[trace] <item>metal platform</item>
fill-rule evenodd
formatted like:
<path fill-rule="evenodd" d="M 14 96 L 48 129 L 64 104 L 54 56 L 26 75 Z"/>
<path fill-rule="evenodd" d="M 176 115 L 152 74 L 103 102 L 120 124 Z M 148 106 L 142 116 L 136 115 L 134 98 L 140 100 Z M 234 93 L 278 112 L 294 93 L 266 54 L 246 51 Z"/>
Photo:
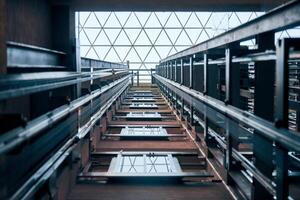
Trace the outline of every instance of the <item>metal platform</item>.
<path fill-rule="evenodd" d="M 146 103 L 148 104 L 144 103 L 133 103 L 128 107 L 134 109 L 134 108 L 141 109 L 158 109 L 158 105 L 154 104 Z"/>

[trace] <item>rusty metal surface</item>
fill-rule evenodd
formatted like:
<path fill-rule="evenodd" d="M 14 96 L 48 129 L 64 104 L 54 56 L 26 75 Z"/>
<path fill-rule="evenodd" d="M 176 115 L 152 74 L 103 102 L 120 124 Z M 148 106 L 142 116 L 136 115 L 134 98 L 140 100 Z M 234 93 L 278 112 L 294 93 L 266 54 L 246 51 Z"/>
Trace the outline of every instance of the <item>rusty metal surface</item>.
<path fill-rule="evenodd" d="M 183 172 L 200 173 L 212 173 L 214 177 L 198 178 L 195 177 L 191 178 L 186 177 L 181 180 L 174 181 L 152 181 L 141 179 L 137 180 L 131 179 L 109 179 L 109 173 L 107 178 L 97 179 L 97 177 L 91 177 L 83 181 L 79 178 L 80 181 L 73 187 L 68 197 L 68 199 L 148 199 L 199 199 L 199 197 L 206 199 L 232 199 L 231 195 L 215 173 L 211 167 L 207 166 L 206 159 L 192 140 L 188 136 L 182 125 L 186 123 L 179 120 L 164 98 L 160 102 L 168 109 L 160 110 L 169 114 L 167 115 L 173 117 L 167 121 L 149 121 L 135 120 L 131 121 L 119 120 L 116 116 L 143 109 L 131 109 L 127 107 L 121 106 L 117 109 L 107 113 L 106 117 L 102 119 L 100 124 L 101 128 L 94 131 L 93 135 L 100 135 L 95 141 L 91 159 L 82 172 L 93 174 L 101 173 L 106 174 L 114 156 L 104 154 L 107 152 L 130 152 L 134 153 L 139 152 L 175 152 L 188 153 L 188 155 L 183 154 L 176 156 Z M 130 126 L 155 126 L 166 125 L 167 134 L 181 134 L 185 136 L 178 139 L 168 137 L 167 140 L 154 140 L 145 138 L 122 140 L 118 137 L 108 137 L 105 135 L 114 134 L 121 134 L 122 127 L 117 125 Z M 151 88 L 152 92 L 158 92 L 157 89 Z M 156 110 L 148 109 L 145 111 L 158 111 Z M 91 184 L 94 183 L 99 183 L 99 179 L 102 184 Z M 131 88 L 133 91 L 138 88 Z"/>
<path fill-rule="evenodd" d="M 227 200 L 232 199 L 226 190 L 224 186 L 220 183 L 206 183 L 198 185 L 183 185 L 177 184 L 173 185 L 165 184 L 148 185 L 136 184 L 122 184 L 100 185 L 92 185 L 84 184 L 76 185 L 73 189 L 71 193 L 68 198 L 70 200 L 84 199 L 97 200 L 99 199 L 114 200 L 120 199 L 125 200 L 131 200 L 135 199 L 144 200 L 154 199 L 161 200 L 191 200 L 196 199 Z"/>
<path fill-rule="evenodd" d="M 131 151 L 193 151 L 197 150 L 196 146 L 193 143 L 189 141 L 154 141 L 156 142 L 150 141 L 100 141 L 97 146 L 96 151 L 118 151 L 122 150 Z"/>

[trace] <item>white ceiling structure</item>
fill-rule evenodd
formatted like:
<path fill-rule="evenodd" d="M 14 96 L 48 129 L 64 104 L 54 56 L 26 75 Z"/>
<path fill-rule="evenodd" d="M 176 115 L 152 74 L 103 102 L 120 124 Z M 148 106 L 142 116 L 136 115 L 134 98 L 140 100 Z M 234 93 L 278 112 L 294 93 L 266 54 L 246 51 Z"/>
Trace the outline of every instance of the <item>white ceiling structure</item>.
<path fill-rule="evenodd" d="M 85 57 L 119 63 L 123 63 L 130 62 L 130 68 L 135 69 L 148 69 L 153 68 L 158 64 L 159 60 L 191 46 L 204 41 L 228 30 L 251 20 L 262 14 L 262 12 L 79 12 L 79 22 L 78 26 L 80 42 L 81 57 Z M 278 33 L 278 37 L 289 37 L 290 34 L 294 34 L 295 30 L 291 30 Z M 299 29 L 295 32 L 299 33 Z"/>

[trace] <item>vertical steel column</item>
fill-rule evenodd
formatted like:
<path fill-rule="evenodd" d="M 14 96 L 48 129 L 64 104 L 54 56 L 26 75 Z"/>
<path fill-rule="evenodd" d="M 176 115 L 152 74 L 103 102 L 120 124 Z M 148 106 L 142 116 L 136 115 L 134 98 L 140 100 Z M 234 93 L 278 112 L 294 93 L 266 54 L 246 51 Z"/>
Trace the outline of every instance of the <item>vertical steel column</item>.
<path fill-rule="evenodd" d="M 175 59 L 174 66 L 174 81 L 177 82 L 177 62 Z"/>
<path fill-rule="evenodd" d="M 191 126 L 195 125 L 194 124 L 194 120 L 193 116 L 194 112 L 194 108 L 192 104 L 190 104 L 190 121 L 189 121 Z"/>
<path fill-rule="evenodd" d="M 183 59 L 181 59 L 181 63 L 180 68 L 181 68 L 180 72 L 181 74 L 180 73 L 181 79 L 181 83 L 180 83 L 182 86 L 183 82 Z"/>
<path fill-rule="evenodd" d="M 137 86 L 139 86 L 139 70 L 137 70 Z"/>
<path fill-rule="evenodd" d="M 225 52 L 225 63 L 226 61 L 225 66 L 226 64 L 225 69 L 225 103 L 230 103 L 231 97 L 230 93 L 231 87 L 231 69 L 232 65 L 231 60 L 231 54 L 230 49 L 226 49 Z"/>
<path fill-rule="evenodd" d="M 297 108 L 296 115 L 297 129 L 296 129 L 299 133 L 300 131 L 300 110 L 298 109 Z"/>
<path fill-rule="evenodd" d="M 7 19 L 7 8 L 6 1 L 0 1 L 0 25 L 1 23 L 0 30 L 0 74 L 2 73 L 6 73 L 7 57 L 7 52 L 6 45 L 7 37 L 6 39 L 7 33 L 6 27 Z"/>
<path fill-rule="evenodd" d="M 193 62 L 194 58 L 193 60 L 194 55 L 190 57 L 189 69 L 189 73 L 190 77 L 188 78 L 190 78 L 189 83 L 190 83 L 189 88 L 193 89 L 194 88 L 193 83 Z M 192 103 L 190 105 L 190 116 L 189 121 L 191 126 L 193 126 L 193 119 L 194 109 Z"/>
<path fill-rule="evenodd" d="M 190 82 L 189 87 L 190 88 L 192 89 L 193 87 L 193 56 L 190 57 L 189 70 L 189 74 L 190 76 L 189 79 L 190 77 L 189 84 Z"/>
<path fill-rule="evenodd" d="M 231 50 L 229 48 L 225 50 L 225 103 L 227 104 L 231 103 L 231 89 L 233 89 L 231 86 L 231 79 L 232 79 L 231 75 L 232 67 L 231 58 L 232 58 L 231 54 Z M 226 145 L 225 160 L 225 165 L 227 172 L 227 184 L 231 184 L 231 179 L 229 174 L 232 168 L 232 153 L 233 143 L 233 139 L 229 130 L 230 122 L 228 118 L 225 119 L 226 127 L 226 141 L 227 141 Z"/>
<path fill-rule="evenodd" d="M 184 75 L 184 63 L 182 58 L 181 60 L 181 85 L 183 85 L 184 81 L 183 83 Z M 182 96 L 181 101 L 182 104 L 181 109 L 181 119 L 183 119 L 184 113 L 184 100 Z"/>
<path fill-rule="evenodd" d="M 276 126 L 281 127 L 287 128 L 288 126 L 288 81 L 289 77 L 288 72 L 289 72 L 288 68 L 289 68 L 288 64 L 289 48 L 289 41 L 291 40 L 285 39 L 280 39 L 276 47 L 276 53 L 277 57 L 276 64 L 276 79 L 275 86 L 276 84 L 275 94 L 276 98 L 275 99 L 275 120 Z"/>
<path fill-rule="evenodd" d="M 167 75 L 166 76 L 167 79 L 171 78 L 169 76 L 169 62 L 167 62 L 166 69 L 167 74 L 166 72 Z"/>
<path fill-rule="evenodd" d="M 289 83 L 289 67 L 288 63 L 290 43 L 288 43 L 292 40 L 286 39 L 282 39 L 278 41 L 276 48 L 277 59 L 276 63 L 275 96 L 275 114 L 274 112 L 275 120 L 275 126 L 282 128 L 288 128 L 288 93 L 289 87 L 288 89 Z M 276 145 L 276 177 L 275 181 L 276 185 L 276 200 L 283 200 L 288 199 L 289 194 L 288 175 L 288 150 L 284 148 L 277 144 Z"/>
<path fill-rule="evenodd" d="M 230 122 L 229 124 L 229 119 L 226 119 L 226 137 L 227 141 L 226 146 L 226 154 L 225 158 L 226 158 L 225 166 L 227 170 L 227 183 L 230 184 L 231 184 L 229 172 L 232 170 L 232 154 L 233 142 L 232 137 L 229 130 Z"/>
<path fill-rule="evenodd" d="M 155 83 L 154 82 L 153 75 L 153 70 L 155 69 L 150 69 L 151 80 L 151 84 Z"/>
<path fill-rule="evenodd" d="M 182 96 L 181 101 L 182 104 L 181 109 L 181 121 L 183 119 L 184 113 L 184 106 L 185 102 L 184 104 L 184 99 Z"/>
<path fill-rule="evenodd" d="M 173 63 L 174 62 L 170 61 L 169 69 L 170 67 L 169 71 L 170 69 L 170 78 L 168 79 L 172 80 L 173 78 Z"/>
<path fill-rule="evenodd" d="M 203 85 L 204 83 L 203 88 L 203 94 L 207 94 L 208 77 L 207 74 L 208 70 L 207 72 L 208 68 L 208 56 L 206 52 L 203 56 L 203 60 L 204 64 L 203 62 L 204 66 L 203 64 L 204 70 L 203 69 L 204 74 L 203 72 L 204 77 L 203 78 L 204 82 Z"/>
<path fill-rule="evenodd" d="M 274 110 L 274 92 L 275 62 L 273 61 L 264 61 L 260 62 L 255 62 L 255 77 L 254 84 L 255 88 L 254 99 L 254 114 L 262 118 L 273 122 Z M 254 131 L 253 138 L 253 152 L 255 159 L 254 166 L 269 178 L 272 178 L 272 171 L 274 170 L 273 159 L 273 146 L 272 142 L 258 133 Z M 270 32 L 271 33 L 265 33 L 257 36 L 256 40 L 258 47 L 259 51 L 271 50 L 275 50 L 274 43 L 274 33 Z M 273 196 L 266 190 L 262 184 L 254 178 L 253 181 L 251 199 L 273 199 Z"/>
<path fill-rule="evenodd" d="M 204 109 L 204 140 L 206 144 L 208 147 L 211 146 L 211 142 L 209 136 L 209 128 L 208 123 L 207 110 L 207 106 L 205 106 Z M 207 157 L 210 157 L 211 154 L 207 153 Z"/>

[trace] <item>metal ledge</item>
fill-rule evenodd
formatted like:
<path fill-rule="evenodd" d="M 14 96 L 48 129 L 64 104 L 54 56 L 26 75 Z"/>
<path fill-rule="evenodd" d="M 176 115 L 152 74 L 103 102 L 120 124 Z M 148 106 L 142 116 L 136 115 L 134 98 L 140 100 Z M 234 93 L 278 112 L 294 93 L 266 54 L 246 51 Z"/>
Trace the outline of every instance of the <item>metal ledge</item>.
<path fill-rule="evenodd" d="M 300 24 L 300 1 L 295 0 L 291 2 L 277 8 L 249 22 L 241 25 L 226 32 L 206 41 L 170 56 L 166 58 L 161 60 L 161 63 L 188 56 L 201 52 L 207 51 L 214 48 L 222 47 L 234 42 L 247 40 L 252 38 L 256 35 L 272 31 L 274 32 L 290 28 Z"/>
<path fill-rule="evenodd" d="M 184 86 L 155 74 L 154 78 L 163 85 L 167 87 L 184 98 L 184 100 L 193 105 L 194 107 L 199 109 L 198 105 L 206 105 L 218 112 L 231 119 L 238 122 L 241 122 L 246 125 L 255 129 L 261 134 L 267 138 L 273 141 L 277 142 L 289 150 L 300 151 L 300 136 L 295 134 L 291 132 L 286 129 L 281 128 L 277 128 L 271 123 L 265 120 L 251 114 L 249 112 L 243 111 L 232 106 L 224 104 L 225 103 L 207 96 L 205 96 L 201 93 Z"/>
<path fill-rule="evenodd" d="M 43 91 L 57 88 L 71 85 L 82 82 L 111 76 L 113 73 L 106 70 L 99 72 L 92 73 L 86 72 L 87 73 L 67 72 L 52 72 L 30 73 L 22 74 L 6 75 L 0 76 L 0 100 L 5 99 L 11 98 L 15 97 Z"/>
<path fill-rule="evenodd" d="M 98 119 L 102 117 L 105 112 L 112 104 L 117 97 L 126 89 L 128 85 L 125 85 L 120 91 L 111 98 L 111 101 L 107 102 L 99 112 L 95 113 L 93 117 L 91 117 L 90 121 L 86 123 L 86 126 L 78 131 L 77 134 L 72 137 L 67 141 L 65 143 L 61 148 L 57 150 L 51 158 L 38 169 L 34 175 L 32 175 L 30 179 L 25 182 L 20 188 L 10 199 L 30 199 L 37 189 L 44 184 L 47 179 L 54 173 L 63 162 L 70 154 L 75 147 L 79 139 L 81 139 L 95 124 Z"/>
<path fill-rule="evenodd" d="M 29 122 L 26 127 L 19 127 L 8 132 L 0 136 L 0 153 L 4 153 L 10 150 L 19 144 L 29 139 L 30 138 L 35 136 L 41 131 L 53 124 L 86 103 L 102 94 L 117 85 L 123 83 L 123 84 L 128 83 L 129 75 L 116 81 L 106 86 L 101 89 L 95 91 L 91 94 L 88 94 L 71 102 L 69 105 L 64 105 L 37 118 Z"/>

